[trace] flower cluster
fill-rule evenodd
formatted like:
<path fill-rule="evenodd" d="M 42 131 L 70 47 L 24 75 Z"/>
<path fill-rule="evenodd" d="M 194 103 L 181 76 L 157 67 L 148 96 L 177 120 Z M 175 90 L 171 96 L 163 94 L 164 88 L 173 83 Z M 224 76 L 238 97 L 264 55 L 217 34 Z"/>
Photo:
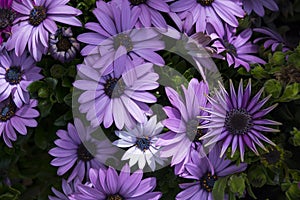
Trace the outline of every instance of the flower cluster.
<path fill-rule="evenodd" d="M 47 138 L 46 144 L 40 144 L 39 148 L 47 152 L 53 159 L 46 164 L 54 166 L 61 181 L 62 192 L 52 187 L 53 195 L 47 195 L 50 200 L 117 200 L 160 199 L 166 190 L 158 182 L 160 178 L 147 176 L 143 180 L 143 172 L 151 172 L 155 177 L 155 171 L 166 166 L 173 167 L 171 175 L 180 177 L 182 190 L 173 196 L 178 200 L 193 199 L 214 199 L 216 194 L 232 199 L 254 193 L 248 188 L 237 191 L 230 185 L 235 176 L 241 179 L 250 188 L 251 174 L 257 173 L 255 168 L 261 160 L 264 167 L 274 171 L 273 184 L 283 176 L 278 168 L 282 166 L 283 150 L 275 144 L 286 138 L 274 139 L 272 133 L 280 132 L 278 126 L 282 124 L 268 115 L 281 103 L 299 98 L 299 70 L 297 57 L 290 53 L 291 48 L 285 38 L 272 28 L 258 25 L 254 19 L 263 17 L 267 12 L 280 10 L 274 0 L 121 0 L 81 2 L 66 0 L 0 0 L 0 134 L 6 146 L 13 148 L 13 142 L 17 140 L 17 134 L 33 136 L 35 143 L 41 138 Z M 273 72 L 283 63 L 288 63 L 288 68 L 295 72 L 292 83 L 285 83 L 286 88 L 281 87 L 282 76 Z M 37 122 L 45 124 L 50 122 L 61 128 L 41 129 L 48 133 L 47 137 L 30 128 L 41 126 Z M 277 68 L 270 69 L 268 58 Z M 248 83 L 244 83 L 243 77 L 249 77 Z M 277 92 L 272 88 L 272 84 L 279 88 Z M 23 140 L 20 149 L 25 149 Z M 294 183 L 298 179 L 292 174 Z M 266 77 L 273 80 L 264 82 Z M 263 175 L 270 173 L 262 170 Z M 272 55 L 278 49 L 280 53 Z M 259 80 L 253 85 L 253 79 Z M 218 69 L 224 74 L 217 74 Z M 67 112 L 59 117 L 62 112 Z"/>

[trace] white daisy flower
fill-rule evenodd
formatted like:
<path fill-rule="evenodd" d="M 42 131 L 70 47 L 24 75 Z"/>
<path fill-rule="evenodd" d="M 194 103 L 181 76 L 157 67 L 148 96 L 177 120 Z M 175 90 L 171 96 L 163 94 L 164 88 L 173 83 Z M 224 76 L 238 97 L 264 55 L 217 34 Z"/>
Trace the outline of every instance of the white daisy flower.
<path fill-rule="evenodd" d="M 144 169 L 147 163 L 153 172 L 156 167 L 156 163 L 163 165 L 164 161 L 160 156 L 159 147 L 155 145 L 158 139 L 158 133 L 159 135 L 164 127 L 161 122 L 157 123 L 157 119 L 156 115 L 150 118 L 149 120 L 142 124 L 138 123 L 133 129 L 126 128 L 126 131 L 115 131 L 115 133 L 120 139 L 113 142 L 113 144 L 119 147 L 124 148 L 130 148 L 123 154 L 122 160 L 129 160 L 130 168 L 138 162 L 139 169 Z"/>

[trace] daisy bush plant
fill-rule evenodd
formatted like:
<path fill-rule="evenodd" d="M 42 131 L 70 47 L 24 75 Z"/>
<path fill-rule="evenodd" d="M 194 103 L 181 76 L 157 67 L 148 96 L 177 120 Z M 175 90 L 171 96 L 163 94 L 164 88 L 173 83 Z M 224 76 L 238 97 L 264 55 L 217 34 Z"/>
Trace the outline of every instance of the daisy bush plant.
<path fill-rule="evenodd" d="M 242 200 L 247 199 L 300 200 L 300 159 L 298 155 L 300 146 L 300 24 L 299 0 L 42 0 L 0 0 L 0 200 L 173 200 Z"/>

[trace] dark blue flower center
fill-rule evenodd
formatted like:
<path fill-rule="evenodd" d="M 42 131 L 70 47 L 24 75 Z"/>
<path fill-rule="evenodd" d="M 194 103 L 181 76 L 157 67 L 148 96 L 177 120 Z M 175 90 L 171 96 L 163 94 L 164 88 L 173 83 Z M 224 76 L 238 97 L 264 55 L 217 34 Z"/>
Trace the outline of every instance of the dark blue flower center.
<path fill-rule="evenodd" d="M 111 78 L 107 80 L 104 86 L 104 88 L 105 94 L 111 98 L 117 98 L 121 96 L 124 93 L 126 86 L 123 80 L 121 79 L 113 78 Z"/>
<path fill-rule="evenodd" d="M 63 36 L 59 38 L 57 44 L 56 43 L 57 49 L 58 51 L 62 51 L 64 52 L 68 51 L 71 47 L 72 45 L 70 41 L 67 37 L 63 37 Z"/>
<path fill-rule="evenodd" d="M 12 116 L 14 116 L 16 110 L 16 106 L 15 105 L 11 99 L 8 99 L 2 102 L 0 102 L 0 112 L 1 110 L 0 117 L 0 121 L 5 121 L 9 120 Z"/>
<path fill-rule="evenodd" d="M 78 147 L 77 152 L 78 159 L 83 161 L 86 162 L 92 160 L 94 157 L 90 152 L 85 146 L 82 142 Z M 88 144 L 89 146 L 92 144 Z"/>
<path fill-rule="evenodd" d="M 9 9 L 6 9 L 0 8 L 0 29 L 4 29 L 9 26 L 13 24 L 12 23 L 14 20 L 16 16 L 16 13 L 13 11 Z"/>
<path fill-rule="evenodd" d="M 124 200 L 124 198 L 118 194 L 113 194 L 115 195 L 109 195 L 107 198 L 107 200 Z"/>
<path fill-rule="evenodd" d="M 203 6 L 211 6 L 211 4 L 215 1 L 213 0 L 197 0 L 198 4 L 199 3 Z"/>
<path fill-rule="evenodd" d="M 142 4 L 146 3 L 147 0 L 129 0 L 132 6 L 133 5 L 135 5 L 133 6 Z"/>
<path fill-rule="evenodd" d="M 6 70 L 6 72 L 5 77 L 6 81 L 12 85 L 17 84 L 19 84 L 22 79 L 22 74 L 21 67 L 17 66 L 13 66 Z"/>
<path fill-rule="evenodd" d="M 224 42 L 226 49 L 227 52 L 233 54 L 231 55 L 237 56 L 237 52 L 236 47 L 232 44 L 225 40 Z"/>
<path fill-rule="evenodd" d="M 120 46 L 124 46 L 126 48 L 127 52 L 128 52 L 132 51 L 133 47 L 133 44 L 131 38 L 126 34 L 120 33 L 122 34 L 118 34 L 115 38 L 114 36 L 114 49 L 117 50 Z"/>
<path fill-rule="evenodd" d="M 224 125 L 227 130 L 230 133 L 234 135 L 242 135 L 248 132 L 252 126 L 252 118 L 250 114 L 244 109 L 233 109 L 229 111 L 227 111 L 225 121 L 225 125 Z"/>
<path fill-rule="evenodd" d="M 144 151 L 148 150 L 151 144 L 151 138 L 137 138 L 136 144 L 137 148 L 138 148 L 142 151 Z"/>
<path fill-rule="evenodd" d="M 34 26 L 38 26 L 40 24 L 45 20 L 47 15 L 46 13 L 46 9 L 42 6 L 34 6 L 34 7 L 30 12 L 29 19 L 29 23 Z"/>
<path fill-rule="evenodd" d="M 200 180 L 200 184 L 202 189 L 206 190 L 208 192 L 212 192 L 212 190 L 216 181 L 218 180 L 218 177 L 215 175 L 213 175 L 209 172 L 207 173 L 203 176 L 202 177 Z"/>

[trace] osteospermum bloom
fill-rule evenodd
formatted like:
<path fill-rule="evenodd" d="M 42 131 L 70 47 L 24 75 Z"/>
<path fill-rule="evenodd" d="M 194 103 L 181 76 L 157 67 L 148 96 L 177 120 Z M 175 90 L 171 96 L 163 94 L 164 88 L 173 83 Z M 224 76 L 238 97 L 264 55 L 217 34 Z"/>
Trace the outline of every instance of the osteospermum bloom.
<path fill-rule="evenodd" d="M 155 144 L 158 139 L 158 134 L 162 131 L 163 127 L 162 123 L 157 123 L 157 116 L 153 116 L 147 121 L 143 124 L 138 124 L 132 129 L 128 129 L 125 131 L 115 131 L 115 133 L 120 139 L 112 143 L 119 147 L 125 148 L 130 147 L 123 155 L 122 160 L 129 160 L 129 165 L 130 167 L 137 163 L 139 168 L 142 169 L 145 167 L 146 163 L 148 164 L 152 171 L 154 171 L 156 167 L 156 162 L 163 166 L 163 161 L 160 157 L 159 147 Z"/>
<path fill-rule="evenodd" d="M 38 117 L 39 116 L 39 112 L 33 108 L 37 106 L 37 101 L 35 100 L 30 100 L 28 104 L 25 104 L 19 108 L 17 108 L 13 101 L 9 98 L 5 100 L 0 102 L 0 136 L 2 136 L 4 141 L 8 147 L 12 147 L 12 145 L 11 141 L 16 141 L 17 137 L 16 131 L 22 135 L 26 135 L 27 133 L 27 128 L 25 127 L 35 127 L 37 126 L 37 122 L 34 118 Z"/>
<path fill-rule="evenodd" d="M 230 83 L 230 93 L 229 95 L 220 82 L 219 84 L 220 90 L 215 90 L 215 97 L 207 97 L 212 106 L 211 108 L 202 108 L 211 114 L 208 116 L 200 116 L 200 118 L 208 120 L 210 122 L 201 128 L 207 128 L 210 130 L 203 136 L 199 139 L 208 139 L 204 146 L 208 146 L 220 141 L 223 144 L 220 156 L 223 156 L 229 146 L 231 146 L 231 157 L 233 156 L 239 146 L 240 157 L 243 162 L 244 158 L 245 146 L 248 146 L 254 153 L 259 154 L 256 148 L 256 144 L 266 151 L 267 151 L 261 140 L 275 146 L 275 144 L 260 132 L 279 132 L 279 130 L 267 127 L 266 125 L 280 125 L 281 123 L 271 120 L 263 118 L 277 106 L 277 104 L 264 109 L 261 109 L 271 96 L 266 97 L 262 100 L 258 100 L 263 92 L 263 88 L 251 99 L 251 83 L 250 79 L 244 91 L 242 79 L 238 88 L 238 92 L 237 94 L 231 80 Z"/>
<path fill-rule="evenodd" d="M 159 40 L 160 34 L 154 29 L 133 29 L 140 14 L 138 11 L 133 14 L 128 1 L 122 1 L 121 6 L 114 2 L 106 3 L 102 1 L 98 1 L 96 5 L 97 5 L 93 12 L 99 23 L 91 22 L 86 24 L 85 27 L 93 32 L 84 33 L 78 36 L 78 40 L 88 45 L 80 51 L 83 56 L 100 53 L 101 55 L 95 67 L 106 66 L 110 65 L 113 61 L 121 55 L 128 55 L 128 58 L 134 59 L 135 57 L 139 57 L 158 65 L 164 65 L 164 59 L 158 54 L 155 51 L 164 49 L 164 42 Z"/>
<path fill-rule="evenodd" d="M 219 157 L 220 149 L 219 145 L 216 145 L 209 153 L 208 157 L 200 157 L 199 152 L 195 150 L 192 151 L 191 155 L 191 161 L 186 164 L 186 168 L 189 173 L 185 178 L 197 180 L 191 183 L 185 183 L 178 185 L 184 190 L 177 195 L 176 198 L 178 200 L 196 199 L 207 200 L 211 200 L 213 199 L 212 195 L 212 191 L 215 183 L 218 179 L 232 174 L 237 173 L 244 171 L 247 167 L 247 163 L 240 163 L 238 166 L 233 164 L 230 160 L 225 159 L 224 156 L 221 158 Z"/>
<path fill-rule="evenodd" d="M 162 146 L 161 153 L 161 157 L 172 157 L 171 164 L 173 167 L 175 164 L 175 174 L 179 174 L 183 172 L 185 164 L 189 161 L 191 149 L 195 147 L 195 143 L 199 143 L 199 139 L 202 135 L 203 131 L 197 128 L 199 124 L 204 123 L 203 120 L 200 120 L 196 117 L 205 113 L 199 107 L 205 107 L 207 101 L 204 94 L 208 94 L 208 87 L 203 81 L 199 83 L 199 81 L 192 78 L 187 89 L 183 85 L 182 88 L 184 94 L 184 98 L 179 95 L 173 88 L 166 87 L 166 93 L 170 102 L 173 107 L 167 106 L 163 108 L 168 117 L 168 118 L 163 121 L 163 125 L 167 127 L 170 131 L 161 135 L 156 145 Z"/>
<path fill-rule="evenodd" d="M 253 31 L 261 33 L 267 36 L 256 38 L 253 43 L 257 43 L 261 41 L 265 40 L 264 44 L 264 48 L 266 49 L 270 47 L 273 52 L 276 51 L 277 47 L 280 45 L 282 45 L 282 51 L 285 52 L 289 50 L 290 49 L 287 44 L 287 43 L 279 33 L 274 30 L 271 29 L 266 27 L 261 27 L 263 28 L 254 28 Z"/>
<path fill-rule="evenodd" d="M 55 196 L 48 196 L 49 200 L 70 200 L 70 198 L 77 190 L 77 185 L 81 183 L 79 180 L 80 179 L 76 179 L 71 182 L 68 183 L 64 178 L 62 181 L 62 188 L 63 192 L 61 192 L 52 187 L 51 189 Z"/>
<path fill-rule="evenodd" d="M 113 155 L 116 151 L 115 147 L 107 140 L 102 140 L 102 141 L 92 138 L 90 134 L 96 130 L 90 127 L 85 127 L 81 121 L 77 118 L 75 118 L 74 121 L 75 126 L 69 122 L 68 127 L 68 131 L 62 130 L 58 130 L 56 134 L 59 138 L 54 143 L 58 146 L 53 148 L 49 151 L 49 154 L 55 157 L 51 162 L 51 165 L 58 167 L 57 174 L 60 176 L 64 174 L 69 171 L 72 171 L 68 179 L 68 183 L 77 177 L 81 181 L 88 178 L 88 171 L 91 167 L 97 169 L 101 168 L 105 168 L 104 164 L 108 158 L 113 158 Z"/>
<path fill-rule="evenodd" d="M 167 24 L 164 18 L 160 12 L 162 12 L 166 13 L 170 12 L 169 5 L 166 3 L 171 1 L 169 0 L 163 0 L 159 1 L 153 0 L 126 0 L 130 3 L 132 10 L 133 15 L 138 15 L 138 20 L 136 25 L 135 26 L 139 28 L 144 27 L 151 27 L 152 24 L 155 27 L 163 28 L 167 28 Z M 123 0 L 114 0 L 114 2 L 119 2 L 117 3 L 121 4 Z"/>
<path fill-rule="evenodd" d="M 223 20 L 227 24 L 233 27 L 238 27 L 238 21 L 236 17 L 244 17 L 244 12 L 240 5 L 235 3 L 231 0 L 178 0 L 170 5 L 170 10 L 177 13 L 181 13 L 180 16 L 184 18 L 188 18 L 191 14 L 193 18 L 189 22 L 196 25 L 196 32 L 204 32 L 208 30 L 208 24 L 212 25 L 218 34 L 223 35 L 224 29 Z"/>
<path fill-rule="evenodd" d="M 122 169 L 119 175 L 114 168 L 110 167 L 106 170 L 100 169 L 101 170 L 90 169 L 89 175 L 91 182 L 91 187 L 86 185 L 78 184 L 78 193 L 75 193 L 71 200 L 80 200 L 84 199 L 95 200 L 108 200 L 145 199 L 158 200 L 162 196 L 161 192 L 153 192 L 156 186 L 156 178 L 152 177 L 148 178 L 142 180 L 143 173 L 141 170 L 135 171 L 131 176 L 129 166 L 125 165 Z"/>
<path fill-rule="evenodd" d="M 66 29 L 63 27 L 57 30 L 55 34 L 50 34 L 49 45 L 49 51 L 51 55 L 54 59 L 58 60 L 63 63 L 72 61 L 80 50 L 80 45 L 77 40 L 73 37 L 73 35 L 72 31 L 70 27 Z"/>
<path fill-rule="evenodd" d="M 275 1 L 273 0 L 262 0 L 264 1 L 258 0 L 243 0 L 243 6 L 245 11 L 249 14 L 253 11 L 258 15 L 262 17 L 264 16 L 265 12 L 263 7 L 265 7 L 272 11 L 278 11 L 279 9 Z"/>
<path fill-rule="evenodd" d="M 240 33 L 240 34 L 236 36 L 235 37 L 234 32 L 231 28 L 227 26 L 225 35 L 221 36 L 221 38 L 219 38 L 214 42 L 213 46 L 217 48 L 218 53 L 225 52 L 226 54 L 226 59 L 229 65 L 230 66 L 234 65 L 234 69 L 242 65 L 248 72 L 250 69 L 250 64 L 258 63 L 263 64 L 267 63 L 266 62 L 260 58 L 252 54 L 258 53 L 258 46 L 253 44 L 248 40 L 250 39 L 252 35 L 252 31 L 251 29 L 247 29 Z"/>
<path fill-rule="evenodd" d="M 41 79 L 43 76 L 39 74 L 42 68 L 35 66 L 35 62 L 33 58 L 27 55 L 27 52 L 25 52 L 19 57 L 14 54 L 14 52 L 8 52 L 4 49 L 0 55 L 0 101 L 1 101 L 7 98 L 11 95 L 16 106 L 21 107 L 23 103 L 28 103 L 30 98 L 27 89 L 28 85 L 33 82 Z"/>
<path fill-rule="evenodd" d="M 11 9 L 11 7 L 13 0 L 0 0 L 0 46 L 4 40 L 9 36 L 11 29 L 12 24 L 16 16 L 16 15 L 15 11 Z"/>
<path fill-rule="evenodd" d="M 110 74 L 103 76 L 96 70 L 90 66 L 94 64 L 88 59 L 85 59 L 86 64 L 78 65 L 78 73 L 80 77 L 75 81 L 74 86 L 79 89 L 84 91 L 77 100 L 81 104 L 78 109 L 82 113 L 86 113 L 87 120 L 91 122 L 92 126 L 96 127 L 103 123 L 104 127 L 107 128 L 114 122 L 118 129 L 122 129 L 125 125 L 131 129 L 136 123 L 143 123 L 147 120 L 145 114 L 151 114 L 149 106 L 145 103 L 156 103 L 156 97 L 147 90 L 151 90 L 156 89 L 159 85 L 157 82 L 159 75 L 153 71 L 153 64 L 149 63 L 145 63 L 136 67 L 132 67 L 128 70 L 121 70 L 133 64 L 132 62 L 126 62 L 126 59 L 118 59 L 113 63 L 115 70 Z"/>
<path fill-rule="evenodd" d="M 22 15 L 14 21 L 16 23 L 12 28 L 12 35 L 11 39 L 7 42 L 7 48 L 10 50 L 15 49 L 15 53 L 19 56 L 22 55 L 27 45 L 29 51 L 33 57 L 36 61 L 40 61 L 43 54 L 47 53 L 47 50 L 49 42 L 49 33 L 55 34 L 57 27 L 55 22 L 59 22 L 70 25 L 77 26 L 81 26 L 81 22 L 74 17 L 81 14 L 81 11 L 65 4 L 69 2 L 69 0 L 62 1 L 60 0 L 34 0 L 30 1 L 26 0 L 24 1 L 13 1 L 12 6 L 13 9 Z"/>

